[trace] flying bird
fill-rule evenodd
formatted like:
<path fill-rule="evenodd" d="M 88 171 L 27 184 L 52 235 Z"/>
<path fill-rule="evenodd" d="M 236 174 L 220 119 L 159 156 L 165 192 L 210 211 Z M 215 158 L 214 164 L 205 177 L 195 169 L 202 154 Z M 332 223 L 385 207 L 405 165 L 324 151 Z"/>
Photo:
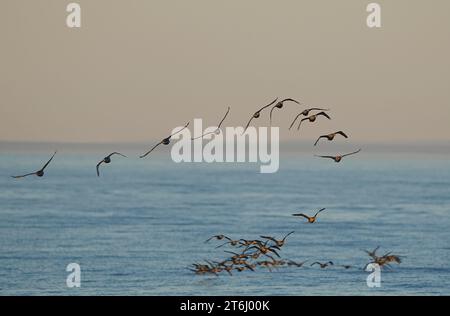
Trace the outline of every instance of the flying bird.
<path fill-rule="evenodd" d="M 140 158 L 144 158 L 145 157 L 149 154 L 157 147 L 162 144 L 165 145 L 171 144 L 170 143 L 171 137 L 179 133 L 183 130 L 189 126 L 189 121 L 185 126 L 176 132 L 165 138 L 160 142 L 157 144 L 147 152 L 144 154 L 140 156 Z"/>
<path fill-rule="evenodd" d="M 267 105 L 266 105 L 254 113 L 248 122 L 242 134 L 244 134 L 247 129 L 249 126 L 252 120 L 255 119 L 259 118 L 261 114 L 261 111 L 269 107 L 275 103 L 278 99 L 277 97 L 276 99 L 272 101 L 272 102 Z"/>
<path fill-rule="evenodd" d="M 220 122 L 217 127 L 217 129 L 211 132 L 209 132 L 195 138 L 191 138 L 191 140 L 196 140 L 194 139 L 202 138 L 207 135 L 214 134 L 219 135 L 221 131 L 220 126 L 221 128 L 221 125 L 227 116 L 230 110 L 230 107 L 228 107 L 228 109 L 225 115 Z"/>
<path fill-rule="evenodd" d="M 337 163 L 341 161 L 344 157 L 356 154 L 360 152 L 362 150 L 360 149 L 354 152 L 342 155 L 332 156 L 328 156 L 314 155 L 317 157 L 324 158 L 328 158 L 332 159 Z"/>
<path fill-rule="evenodd" d="M 320 136 L 316 141 L 314 144 L 315 147 L 318 143 L 320 139 L 325 138 L 329 141 L 332 141 L 335 137 L 336 135 L 340 135 L 344 137 L 344 138 L 348 138 L 348 136 L 342 131 L 339 131 L 325 135 Z"/>
<path fill-rule="evenodd" d="M 289 128 L 290 130 L 295 123 L 299 117 L 303 115 L 303 116 L 307 117 L 311 111 L 329 111 L 329 109 L 317 108 L 309 108 L 304 110 L 296 116 Z"/>
<path fill-rule="evenodd" d="M 320 266 L 320 268 L 324 269 L 325 268 L 329 266 L 333 265 L 335 264 L 331 261 L 324 263 L 316 262 L 312 263 L 311 266 L 316 265 L 316 264 Z"/>
<path fill-rule="evenodd" d="M 285 241 L 288 236 L 294 233 L 294 231 L 288 233 L 284 238 L 280 240 L 276 240 L 276 239 L 270 236 L 260 236 L 261 238 L 270 240 L 274 242 L 276 246 L 281 247 L 285 244 Z"/>
<path fill-rule="evenodd" d="M 296 262 L 292 260 L 288 260 L 287 263 L 288 266 L 292 266 L 292 265 L 297 267 L 301 267 L 308 261 L 310 260 L 306 260 L 301 262 Z"/>
<path fill-rule="evenodd" d="M 206 243 L 213 239 L 220 240 L 226 239 L 227 240 L 231 241 L 232 239 L 222 234 L 218 235 L 215 235 L 206 240 L 205 243 Z"/>
<path fill-rule="evenodd" d="M 101 160 L 96 166 L 97 176 L 100 176 L 99 168 L 102 163 L 109 164 L 111 161 L 111 157 L 114 155 L 119 155 L 126 158 L 127 156 L 124 155 L 118 152 L 113 152 Z"/>
<path fill-rule="evenodd" d="M 283 100 L 282 100 L 277 103 L 271 108 L 270 115 L 270 124 L 272 124 L 272 114 L 275 108 L 282 109 L 284 105 L 284 102 L 293 102 L 299 105 L 301 103 L 291 98 L 287 98 Z"/>
<path fill-rule="evenodd" d="M 367 250 L 362 250 L 368 254 L 368 256 L 369 256 L 374 259 L 377 257 L 376 254 L 377 250 L 381 247 L 379 246 L 375 247 L 377 248 L 373 248 L 375 249 L 371 251 Z"/>
<path fill-rule="evenodd" d="M 291 215 L 296 216 L 297 216 L 306 218 L 308 221 L 308 223 L 314 223 L 316 222 L 316 218 L 319 213 L 325 210 L 325 208 L 323 208 L 316 212 L 317 213 L 313 216 L 309 216 L 302 213 L 294 214 Z"/>
<path fill-rule="evenodd" d="M 44 175 L 44 171 L 46 168 L 50 163 L 53 159 L 57 152 L 56 150 L 52 156 L 43 167 L 39 170 L 35 172 L 26 174 L 24 175 L 17 176 L 13 176 L 11 177 L 16 179 L 20 178 L 23 178 L 28 176 L 35 175 L 39 177 L 43 177 Z"/>
<path fill-rule="evenodd" d="M 301 125 L 303 121 L 305 121 L 309 120 L 309 122 L 315 122 L 319 116 L 323 116 L 331 120 L 331 118 L 326 112 L 322 111 L 322 112 L 317 113 L 302 119 L 299 124 L 297 128 L 297 130 L 299 130 Z M 291 126 L 292 128 L 292 125 Z"/>

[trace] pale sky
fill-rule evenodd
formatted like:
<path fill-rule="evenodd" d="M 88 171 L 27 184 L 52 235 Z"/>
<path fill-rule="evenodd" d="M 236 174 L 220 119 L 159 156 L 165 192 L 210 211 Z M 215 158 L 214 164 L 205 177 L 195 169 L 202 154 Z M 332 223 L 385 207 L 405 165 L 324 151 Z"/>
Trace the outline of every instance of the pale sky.
<path fill-rule="evenodd" d="M 290 1 L 232 0 L 223 1 L 199 0 L 158 1 L 136 0 L 80 0 L 82 24 L 81 29 L 69 29 L 66 25 L 66 5 L 72 1 L 54 0 L 29 1 L 21 0 L 3 0 L 0 5 L 0 141 L 117 142 L 139 142 L 162 138 L 175 127 L 195 118 L 204 118 L 204 124 L 216 125 L 229 105 L 232 109 L 225 126 L 243 126 L 256 109 L 276 98 L 292 97 L 312 106 L 331 108 L 332 121 L 320 121 L 299 133 L 286 131 L 292 119 L 303 108 L 288 103 L 283 110 L 274 113 L 274 124 L 281 126 L 281 138 L 287 140 L 312 138 L 321 134 L 345 129 L 358 142 L 419 142 L 450 141 L 450 0 L 411 0 L 377 1 L 382 6 L 382 29 L 369 29 L 366 24 L 366 5 L 373 1 L 353 0 L 294 0 Z M 268 126 L 268 111 L 255 124 Z"/>

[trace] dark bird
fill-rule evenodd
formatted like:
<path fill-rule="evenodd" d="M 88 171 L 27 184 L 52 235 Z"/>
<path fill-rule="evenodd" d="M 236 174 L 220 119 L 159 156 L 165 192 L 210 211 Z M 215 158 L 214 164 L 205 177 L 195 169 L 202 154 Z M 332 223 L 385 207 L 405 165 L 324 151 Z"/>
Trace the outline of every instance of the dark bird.
<path fill-rule="evenodd" d="M 46 168 L 50 163 L 56 154 L 57 152 L 56 150 L 52 156 L 43 167 L 39 170 L 35 172 L 26 174 L 24 175 L 17 176 L 13 176 L 11 177 L 16 179 L 26 177 L 28 176 L 35 175 L 39 177 L 43 177 L 44 175 L 44 171 Z"/>
<path fill-rule="evenodd" d="M 362 250 L 365 252 L 373 259 L 375 259 L 377 257 L 376 254 L 377 250 L 381 247 L 379 246 L 378 246 L 373 250 L 372 251 L 366 250 Z"/>
<path fill-rule="evenodd" d="M 333 265 L 335 264 L 331 261 L 324 263 L 316 262 L 312 263 L 311 266 L 316 265 L 316 264 L 320 266 L 321 269 L 322 267 L 322 269 L 332 265 Z"/>
<path fill-rule="evenodd" d="M 297 130 L 299 130 L 301 125 L 303 121 L 315 122 L 319 116 L 323 116 L 331 120 L 331 118 L 326 112 L 322 111 L 322 112 L 317 113 L 302 119 L 299 124 L 297 128 Z"/>
<path fill-rule="evenodd" d="M 228 107 L 228 109 L 225 115 L 220 122 L 217 127 L 217 129 L 211 132 L 209 132 L 195 138 L 191 138 L 191 140 L 196 140 L 194 139 L 202 138 L 207 135 L 214 134 L 219 135 L 221 132 L 221 126 L 223 122 L 227 116 L 230 110 L 230 107 Z"/>
<path fill-rule="evenodd" d="M 304 110 L 295 117 L 289 128 L 289 131 L 295 123 L 299 117 L 303 115 L 303 116 L 307 117 L 311 111 L 329 111 L 329 109 L 315 108 L 309 108 Z"/>
<path fill-rule="evenodd" d="M 286 99 L 285 99 L 276 103 L 271 109 L 270 114 L 270 124 L 272 124 L 272 114 L 274 110 L 274 109 L 278 108 L 279 109 L 283 108 L 284 104 L 284 102 L 293 102 L 299 105 L 301 103 L 293 99 L 289 98 L 288 98 Z"/>
<path fill-rule="evenodd" d="M 248 122 L 242 134 L 244 134 L 247 129 L 249 126 L 252 120 L 255 119 L 259 118 L 261 114 L 261 111 L 269 107 L 275 103 L 278 99 L 277 97 L 276 99 L 267 105 L 266 105 L 254 113 Z"/>
<path fill-rule="evenodd" d="M 270 252 L 275 254 L 277 257 L 281 257 L 275 249 L 279 250 L 281 249 L 277 246 L 267 246 L 267 242 L 262 245 L 254 245 L 247 248 L 246 250 L 255 249 L 267 256 Z"/>
<path fill-rule="evenodd" d="M 354 152 L 342 155 L 332 156 L 328 156 L 314 155 L 317 157 L 324 158 L 328 158 L 332 159 L 337 163 L 341 161 L 344 157 L 356 154 L 360 152 L 362 150 L 360 149 Z"/>
<path fill-rule="evenodd" d="M 215 235 L 206 240 L 205 243 L 206 243 L 213 239 L 220 240 L 226 239 L 230 241 L 232 240 L 232 239 L 222 234 L 218 235 Z"/>
<path fill-rule="evenodd" d="M 287 263 L 288 266 L 292 266 L 301 267 L 307 262 L 310 260 L 306 260 L 301 262 L 296 262 L 292 260 L 288 260 Z"/>
<path fill-rule="evenodd" d="M 171 144 L 170 143 L 171 137 L 179 133 L 183 130 L 189 126 L 189 121 L 185 126 L 176 132 L 169 136 L 165 138 L 160 142 L 157 144 L 147 152 L 144 154 L 140 156 L 140 158 L 144 158 L 145 157 L 149 154 L 157 147 L 162 144 L 165 145 Z"/>
<path fill-rule="evenodd" d="M 349 269 L 353 267 L 350 265 L 339 265 L 345 269 Z"/>
<path fill-rule="evenodd" d="M 101 160 L 96 166 L 97 175 L 100 176 L 99 169 L 99 168 L 102 163 L 109 164 L 111 161 L 111 157 L 114 155 L 119 155 L 126 158 L 126 156 L 118 152 L 113 152 Z"/>
<path fill-rule="evenodd" d="M 229 244 L 229 245 L 234 247 L 235 246 L 239 245 L 240 244 L 240 240 L 230 240 L 226 242 L 216 247 L 216 248 L 220 248 L 224 246 L 225 245 Z"/>
<path fill-rule="evenodd" d="M 306 218 L 308 221 L 308 223 L 314 223 L 316 222 L 316 218 L 319 213 L 325 210 L 325 208 L 323 208 L 318 211 L 317 211 L 315 215 L 311 217 L 302 213 L 295 214 L 291 214 L 294 216 L 298 216 Z"/>
<path fill-rule="evenodd" d="M 335 137 L 336 135 L 340 135 L 346 138 L 348 138 L 348 136 L 342 131 L 337 131 L 339 132 L 330 133 L 332 134 L 323 135 L 318 138 L 314 144 L 314 146 L 316 146 L 321 138 L 325 138 L 329 141 L 332 141 Z"/>
<path fill-rule="evenodd" d="M 263 244 L 263 242 L 259 240 L 252 240 L 240 239 L 240 244 L 241 246 L 239 247 L 254 245 L 259 245 Z"/>
<path fill-rule="evenodd" d="M 270 240 L 274 242 L 276 246 L 281 247 L 285 244 L 285 241 L 287 237 L 293 233 L 295 232 L 293 231 L 289 233 L 281 240 L 277 240 L 273 237 L 269 236 L 260 236 L 261 238 Z"/>

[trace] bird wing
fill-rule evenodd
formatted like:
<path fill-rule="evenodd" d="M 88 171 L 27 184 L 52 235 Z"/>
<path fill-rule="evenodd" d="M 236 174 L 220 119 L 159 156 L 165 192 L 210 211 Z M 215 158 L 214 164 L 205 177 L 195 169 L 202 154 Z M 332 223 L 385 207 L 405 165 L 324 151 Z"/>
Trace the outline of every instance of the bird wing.
<path fill-rule="evenodd" d="M 165 139 L 170 138 L 175 135 L 179 133 L 185 129 L 189 126 L 190 122 L 186 122 L 188 123 L 186 124 L 179 130 L 175 132 Z"/>
<path fill-rule="evenodd" d="M 248 122 L 245 128 L 244 127 L 244 131 L 242 132 L 242 136 L 243 135 L 249 126 L 254 117 L 254 113 Z M 255 112 L 255 114 L 257 113 L 259 112 Z"/>
<path fill-rule="evenodd" d="M 319 210 L 314 216 L 315 217 L 321 212 L 325 210 L 325 208 L 323 208 Z"/>
<path fill-rule="evenodd" d="M 144 154 L 140 156 L 140 158 L 144 158 L 145 157 L 149 154 L 157 147 L 163 143 L 163 141 L 162 141 L 157 144 L 147 152 Z"/>
<path fill-rule="evenodd" d="M 276 256 L 280 258 L 280 256 L 277 251 L 271 248 L 268 249 L 276 255 Z"/>
<path fill-rule="evenodd" d="M 291 124 L 289 128 L 289 131 L 295 123 L 298 118 L 303 114 L 301 113 L 297 115 Z"/>
<path fill-rule="evenodd" d="M 99 166 L 105 161 L 103 160 L 99 162 L 96 166 L 97 175 L 99 178 L 100 175 L 99 170 Z"/>
<path fill-rule="evenodd" d="M 295 103 L 299 104 L 301 103 L 296 100 L 291 98 L 287 98 L 281 101 L 281 103 L 283 103 L 287 101 L 295 102 Z"/>
<path fill-rule="evenodd" d="M 344 155 L 341 156 L 344 157 L 355 154 L 359 153 L 361 150 L 360 148 L 359 150 L 358 150 L 354 152 L 349 153 Z"/>
<path fill-rule="evenodd" d="M 127 158 L 127 156 L 122 154 L 118 152 L 114 152 L 112 153 L 107 157 L 110 157 L 114 155 L 119 155 L 123 157 Z"/>
<path fill-rule="evenodd" d="M 316 157 L 325 158 L 335 159 L 335 157 L 333 156 L 329 156 L 323 155 L 325 156 L 319 155 L 315 155 Z"/>
<path fill-rule="evenodd" d="M 271 108 L 269 118 L 270 116 L 270 124 L 272 124 L 272 115 L 273 111 L 276 107 L 276 105 Z"/>
<path fill-rule="evenodd" d="M 225 115 L 222 119 L 218 125 L 218 127 L 219 129 L 221 125 L 229 113 L 230 112 L 230 108 L 229 105 L 227 111 Z"/>
<path fill-rule="evenodd" d="M 308 120 L 309 120 L 309 117 L 302 119 L 299 124 L 297 128 L 297 130 L 299 130 L 301 125 L 303 121 Z"/>
<path fill-rule="evenodd" d="M 264 106 L 260 109 L 256 112 L 260 112 L 266 108 L 274 104 L 278 99 L 277 97 L 276 99 L 272 101 L 272 102 Z"/>
<path fill-rule="evenodd" d="M 50 163 L 53 159 L 57 152 L 56 150 L 52 156 L 42 168 L 40 171 L 46 170 L 45 169 Z"/>
<path fill-rule="evenodd" d="M 331 117 L 326 113 L 322 111 L 323 112 L 320 112 L 316 114 L 317 116 L 321 115 L 326 117 L 331 120 Z"/>
<path fill-rule="evenodd" d="M 261 238 L 270 240 L 276 242 L 275 238 L 274 238 L 270 236 L 260 236 Z"/>
<path fill-rule="evenodd" d="M 310 217 L 302 213 L 297 213 L 299 214 L 292 214 L 292 216 L 305 217 L 303 218 L 309 219 Z"/>
<path fill-rule="evenodd" d="M 284 241 L 289 235 L 290 235 L 294 233 L 294 231 L 289 232 L 282 240 Z"/>
<path fill-rule="evenodd" d="M 339 131 L 334 134 L 339 134 L 346 138 L 348 138 L 348 137 L 343 131 Z"/>
<path fill-rule="evenodd" d="M 27 174 L 24 175 L 16 176 L 11 176 L 11 177 L 16 179 L 21 178 L 23 178 L 31 175 L 35 175 L 37 173 L 35 172 Z"/>
<path fill-rule="evenodd" d="M 195 140 L 199 138 L 203 138 L 205 136 L 215 133 L 215 131 L 211 131 L 213 132 L 209 132 L 197 137 L 193 138 L 191 138 L 191 140 Z"/>
<path fill-rule="evenodd" d="M 327 135 L 323 135 L 319 137 L 318 138 L 314 144 L 314 146 L 316 146 L 321 138 L 327 137 L 325 136 Z"/>

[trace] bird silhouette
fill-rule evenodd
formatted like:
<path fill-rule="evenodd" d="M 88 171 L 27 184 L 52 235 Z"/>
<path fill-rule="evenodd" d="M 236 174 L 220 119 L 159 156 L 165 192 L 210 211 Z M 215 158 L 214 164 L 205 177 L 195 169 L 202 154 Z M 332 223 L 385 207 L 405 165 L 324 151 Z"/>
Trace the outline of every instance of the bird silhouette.
<path fill-rule="evenodd" d="M 332 141 L 335 137 L 336 135 L 340 135 L 344 137 L 344 138 L 348 138 L 348 136 L 342 131 L 339 131 L 325 135 L 320 136 L 316 141 L 314 144 L 315 147 L 318 143 L 320 139 L 325 138 L 329 141 Z"/>
<path fill-rule="evenodd" d="M 317 108 L 309 108 L 304 110 L 295 117 L 289 128 L 289 130 L 291 129 L 299 117 L 303 115 L 303 116 L 307 117 L 311 111 L 329 111 L 329 109 Z"/>
<path fill-rule="evenodd" d="M 323 208 L 316 212 L 314 216 L 309 216 L 302 213 L 292 214 L 294 216 L 298 216 L 306 218 L 308 221 L 308 223 L 312 223 L 311 224 L 316 222 L 317 215 L 321 212 L 325 210 L 325 208 Z"/>
<path fill-rule="evenodd" d="M 23 178 L 28 176 L 35 175 L 39 177 L 43 177 L 44 175 L 44 171 L 46 168 L 50 163 L 53 159 L 57 152 L 56 150 L 52 156 L 41 169 L 35 172 L 30 173 L 23 175 L 15 176 L 11 176 L 11 177 L 16 179 Z"/>
<path fill-rule="evenodd" d="M 274 109 L 279 108 L 277 109 L 282 109 L 284 105 L 284 102 L 293 102 L 299 105 L 300 105 L 300 102 L 291 98 L 287 98 L 278 102 L 271 108 L 270 113 L 270 126 L 272 123 L 272 116 Z"/>
<path fill-rule="evenodd" d="M 96 166 L 97 176 L 100 176 L 99 168 L 102 163 L 109 164 L 111 161 L 111 157 L 114 155 L 119 155 L 126 158 L 127 156 L 124 155 L 118 152 L 113 152 L 101 160 Z"/>
<path fill-rule="evenodd" d="M 148 151 L 144 154 L 140 156 L 140 158 L 144 158 L 145 157 L 149 154 L 157 147 L 162 144 L 165 145 L 171 144 L 170 143 L 171 137 L 179 133 L 183 130 L 189 126 L 189 121 L 186 125 L 176 132 L 165 138 L 160 142 L 158 143 Z"/>
<path fill-rule="evenodd" d="M 319 155 L 314 155 L 317 157 L 324 158 L 328 158 L 332 159 L 337 163 L 341 161 L 344 157 L 356 154 L 360 152 L 361 150 L 362 149 L 357 150 L 357 151 L 342 155 L 332 156 L 326 156 L 328 155 L 323 156 Z"/>
<path fill-rule="evenodd" d="M 242 134 L 244 134 L 247 129 L 249 126 L 252 120 L 255 119 L 259 118 L 261 114 L 261 111 L 269 107 L 275 103 L 278 99 L 277 97 L 275 100 L 274 100 L 270 103 L 264 106 L 254 113 L 252 116 L 249 120 Z"/>
<path fill-rule="evenodd" d="M 209 132 L 197 137 L 193 138 L 190 139 L 192 140 L 196 140 L 194 139 L 202 138 L 207 135 L 214 134 L 219 135 L 221 131 L 221 126 L 223 122 L 227 116 L 230 111 L 230 107 L 228 107 L 228 109 L 225 115 L 219 123 L 217 127 L 218 128 L 213 131 Z"/>

